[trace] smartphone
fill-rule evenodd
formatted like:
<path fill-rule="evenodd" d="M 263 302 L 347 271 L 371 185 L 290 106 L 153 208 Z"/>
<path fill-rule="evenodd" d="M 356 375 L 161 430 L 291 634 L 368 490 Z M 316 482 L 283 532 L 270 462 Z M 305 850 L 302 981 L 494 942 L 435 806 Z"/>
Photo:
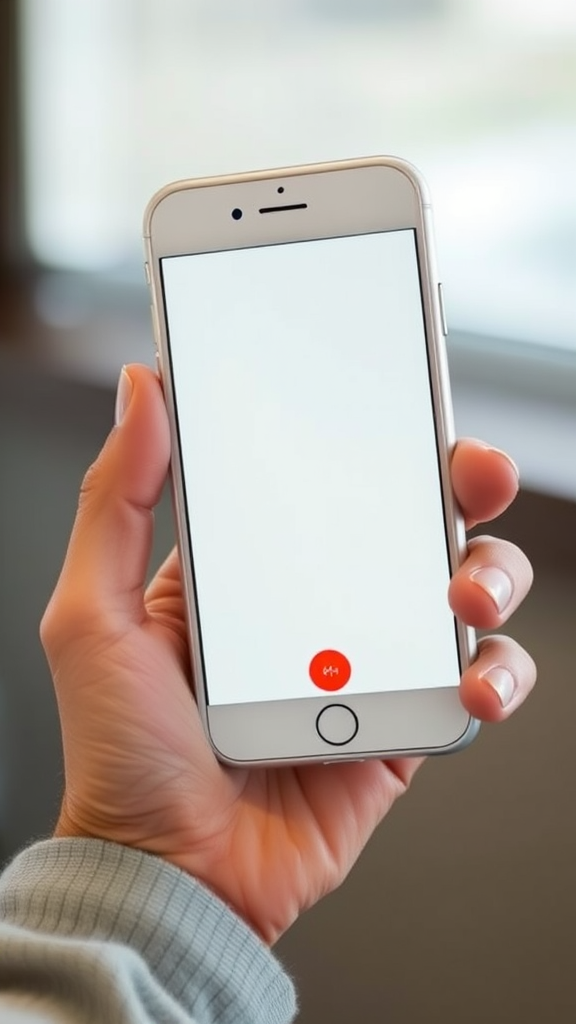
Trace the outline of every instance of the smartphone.
<path fill-rule="evenodd" d="M 459 701 L 458 682 L 473 653 L 473 634 L 454 618 L 447 601 L 448 582 L 464 551 L 464 526 L 450 489 L 449 468 L 453 434 L 440 288 L 433 254 L 430 199 L 417 171 L 397 158 L 379 157 L 177 182 L 158 191 L 146 209 L 144 235 L 158 361 L 171 422 L 173 487 L 196 697 L 205 729 L 216 755 L 227 764 L 258 765 L 319 762 L 454 751 L 472 740 L 478 728 Z"/>

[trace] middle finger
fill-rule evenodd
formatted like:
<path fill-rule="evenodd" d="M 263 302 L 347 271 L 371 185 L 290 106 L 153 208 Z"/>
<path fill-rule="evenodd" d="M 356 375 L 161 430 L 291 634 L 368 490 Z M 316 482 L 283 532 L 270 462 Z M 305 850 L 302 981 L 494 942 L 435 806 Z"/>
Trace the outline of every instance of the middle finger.
<path fill-rule="evenodd" d="M 533 577 L 532 566 L 520 548 L 508 541 L 488 536 L 480 536 L 471 540 L 468 545 L 468 555 L 451 580 L 449 591 L 449 603 L 456 616 L 469 625 L 481 629 L 494 629 L 503 624 L 515 610 L 529 591 Z"/>

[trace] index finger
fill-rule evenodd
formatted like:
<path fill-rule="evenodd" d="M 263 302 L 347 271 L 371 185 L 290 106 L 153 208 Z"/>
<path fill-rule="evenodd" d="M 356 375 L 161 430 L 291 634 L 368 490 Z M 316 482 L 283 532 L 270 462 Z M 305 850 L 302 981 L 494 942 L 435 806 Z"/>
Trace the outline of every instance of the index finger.
<path fill-rule="evenodd" d="M 453 452 L 451 467 L 451 474 L 453 490 L 464 516 L 467 530 L 482 522 L 488 522 L 504 512 L 514 499 L 519 489 L 519 472 L 513 460 L 504 452 L 475 439 L 467 438 L 458 441 Z"/>

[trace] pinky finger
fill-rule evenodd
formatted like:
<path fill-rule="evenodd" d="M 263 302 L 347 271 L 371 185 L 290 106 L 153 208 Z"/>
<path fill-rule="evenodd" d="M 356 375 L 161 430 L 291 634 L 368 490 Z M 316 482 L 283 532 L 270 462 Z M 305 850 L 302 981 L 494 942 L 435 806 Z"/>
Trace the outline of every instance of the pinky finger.
<path fill-rule="evenodd" d="M 505 720 L 521 705 L 532 689 L 536 680 L 536 667 L 532 658 L 516 641 L 501 635 L 485 636 L 479 643 L 477 660 L 464 672 L 460 686 L 460 694 L 462 702 L 466 708 L 474 717 L 487 722 L 497 722 Z"/>

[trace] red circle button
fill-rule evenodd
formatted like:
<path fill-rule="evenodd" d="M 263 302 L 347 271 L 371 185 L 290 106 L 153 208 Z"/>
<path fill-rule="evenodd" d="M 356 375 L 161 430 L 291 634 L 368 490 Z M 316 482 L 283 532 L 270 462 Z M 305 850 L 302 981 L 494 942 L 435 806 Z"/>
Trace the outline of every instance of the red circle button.
<path fill-rule="evenodd" d="M 342 689 L 349 681 L 351 674 L 351 665 L 345 655 L 335 650 L 323 650 L 315 655 L 310 662 L 309 673 L 313 683 L 320 689 L 328 691 L 336 691 Z"/>

